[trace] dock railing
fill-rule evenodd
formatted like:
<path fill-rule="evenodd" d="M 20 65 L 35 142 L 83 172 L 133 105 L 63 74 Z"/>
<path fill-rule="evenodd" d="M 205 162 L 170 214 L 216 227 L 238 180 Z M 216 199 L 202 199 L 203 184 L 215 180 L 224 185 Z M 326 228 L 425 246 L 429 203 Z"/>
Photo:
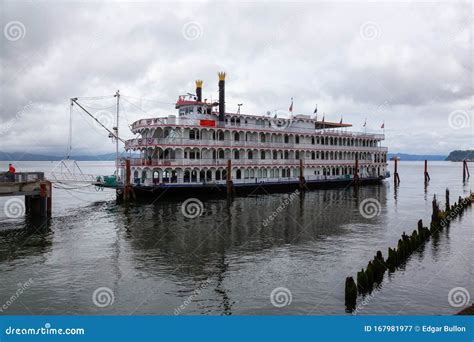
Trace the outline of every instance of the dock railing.
<path fill-rule="evenodd" d="M 18 172 L 14 174 L 13 175 L 8 172 L 3 172 L 1 173 L 0 174 L 0 182 L 31 182 L 40 181 L 44 180 L 44 172 Z"/>

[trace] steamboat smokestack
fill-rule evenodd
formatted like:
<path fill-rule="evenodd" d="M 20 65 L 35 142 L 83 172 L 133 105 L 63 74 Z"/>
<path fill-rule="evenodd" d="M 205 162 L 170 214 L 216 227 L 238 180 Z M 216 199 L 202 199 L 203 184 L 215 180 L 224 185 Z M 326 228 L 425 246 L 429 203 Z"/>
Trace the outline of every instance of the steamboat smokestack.
<path fill-rule="evenodd" d="M 196 85 L 196 94 L 197 100 L 198 102 L 202 102 L 202 87 L 203 81 L 201 80 L 197 80 L 195 81 Z"/>
<path fill-rule="evenodd" d="M 219 90 L 219 121 L 224 123 L 225 119 L 225 76 L 226 76 L 225 72 L 220 72 L 218 73 L 219 79 L 219 84 L 218 82 Z"/>

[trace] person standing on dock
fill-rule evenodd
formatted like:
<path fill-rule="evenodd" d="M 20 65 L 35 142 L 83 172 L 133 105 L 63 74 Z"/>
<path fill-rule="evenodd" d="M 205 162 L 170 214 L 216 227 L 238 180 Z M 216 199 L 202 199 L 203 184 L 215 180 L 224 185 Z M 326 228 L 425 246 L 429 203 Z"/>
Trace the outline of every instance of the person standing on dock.
<path fill-rule="evenodd" d="M 15 174 L 16 170 L 12 163 L 9 164 L 9 169 L 7 173 L 7 177 L 10 181 L 14 182 L 15 180 Z"/>

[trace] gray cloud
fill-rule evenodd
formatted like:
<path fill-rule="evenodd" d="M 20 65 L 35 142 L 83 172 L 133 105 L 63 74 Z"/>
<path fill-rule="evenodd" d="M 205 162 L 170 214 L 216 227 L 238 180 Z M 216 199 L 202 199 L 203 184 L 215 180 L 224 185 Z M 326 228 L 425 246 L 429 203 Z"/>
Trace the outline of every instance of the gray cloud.
<path fill-rule="evenodd" d="M 470 2 L 442 3 L 405 2 L 401 3 L 302 3 L 268 2 L 255 4 L 242 2 L 228 3 L 207 2 L 201 3 L 61 3 L 45 1 L 10 2 L 2 1 L 0 19 L 2 31 L 10 21 L 20 21 L 26 29 L 24 37 L 13 42 L 4 35 L 0 36 L 1 88 L 0 118 L 2 150 L 63 151 L 67 140 L 68 102 L 69 97 L 111 95 L 119 88 L 124 95 L 158 101 L 154 102 L 123 98 L 123 127 L 141 117 L 174 114 L 173 103 L 178 95 L 194 90 L 194 79 L 204 79 L 204 97 L 217 98 L 217 71 L 227 70 L 227 109 L 236 111 L 237 103 L 244 103 L 243 112 L 262 114 L 269 110 L 288 108 L 290 97 L 295 97 L 295 112 L 312 113 L 315 103 L 328 120 L 338 121 L 341 115 L 359 131 L 366 117 L 369 130 L 379 131 L 380 124 L 385 120 L 387 143 L 391 150 L 422 153 L 445 153 L 453 149 L 472 148 L 474 135 L 472 69 L 472 22 Z M 104 133 L 82 114 L 74 112 L 74 147 L 82 152 L 108 152 L 114 149 Z M 468 122 L 465 127 L 453 130 L 448 119 L 453 111 L 465 111 Z M 183 27 L 190 22 L 198 22 L 198 37 L 192 40 L 183 33 Z M 94 111 L 114 105 L 110 102 L 84 102 Z M 121 130 L 126 138 L 132 135 Z"/>

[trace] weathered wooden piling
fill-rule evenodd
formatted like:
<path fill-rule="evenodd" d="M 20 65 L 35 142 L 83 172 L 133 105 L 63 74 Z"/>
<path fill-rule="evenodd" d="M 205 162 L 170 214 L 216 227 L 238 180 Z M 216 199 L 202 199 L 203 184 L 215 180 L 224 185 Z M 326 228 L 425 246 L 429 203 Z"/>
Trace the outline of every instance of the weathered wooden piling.
<path fill-rule="evenodd" d="M 430 177 L 428 171 L 428 162 L 426 159 L 424 162 L 424 182 L 427 183 L 430 181 Z"/>
<path fill-rule="evenodd" d="M 397 186 L 399 185 L 400 181 L 399 175 L 398 172 L 398 160 L 395 156 L 394 161 L 394 185 Z"/>
<path fill-rule="evenodd" d="M 227 163 L 227 173 L 226 177 L 227 193 L 228 195 L 233 194 L 234 190 L 234 187 L 232 179 L 232 163 L 230 159 L 229 159 Z"/>
<path fill-rule="evenodd" d="M 354 277 L 347 277 L 345 283 L 345 304 L 347 308 L 351 310 L 355 309 L 358 291 L 357 290 L 357 286 L 353 278 Z"/>
<path fill-rule="evenodd" d="M 360 180 L 359 175 L 359 163 L 358 154 L 356 153 L 355 159 L 354 176 L 354 184 L 357 185 L 358 185 Z"/>
<path fill-rule="evenodd" d="M 445 206 L 445 210 L 448 211 L 450 210 L 450 205 L 449 190 L 450 189 L 446 188 L 445 197 L 445 202 L 446 202 Z"/>
<path fill-rule="evenodd" d="M 386 263 L 382 255 L 382 251 L 377 251 L 376 255 L 375 255 L 372 263 L 374 272 L 374 281 L 378 283 L 380 283 L 383 278 L 383 276 L 387 267 Z"/>
<path fill-rule="evenodd" d="M 126 202 L 130 200 L 130 182 L 131 174 L 130 159 L 126 159 L 125 162 L 125 172 L 124 189 L 123 200 Z"/>
<path fill-rule="evenodd" d="M 366 270 L 362 269 L 357 274 L 357 278 L 356 291 L 352 288 L 354 280 L 350 277 L 346 277 L 346 306 L 348 298 L 352 299 L 355 293 L 363 294 L 371 290 L 373 284 L 380 283 L 383 279 L 384 273 L 388 268 L 389 272 L 393 272 L 401 265 L 429 239 L 431 235 L 437 232 L 450 222 L 454 217 L 462 215 L 463 211 L 474 202 L 474 195 L 471 191 L 469 196 L 465 198 L 459 196 L 458 201 L 451 205 L 449 199 L 449 189 L 446 189 L 446 211 L 441 210 L 435 194 L 433 197 L 430 228 L 424 227 L 422 219 L 418 220 L 417 227 L 410 236 L 403 232 L 397 244 L 396 248 L 388 248 L 388 256 L 385 261 L 380 250 L 377 252 L 373 260 L 368 263 Z"/>
<path fill-rule="evenodd" d="M 371 290 L 373 285 L 375 281 L 375 274 L 374 267 L 371 260 L 369 262 L 366 269 L 366 274 L 368 286 L 368 290 Z"/>
<path fill-rule="evenodd" d="M 368 291 L 369 287 L 368 278 L 366 273 L 363 268 L 362 270 L 357 273 L 357 288 L 359 293 L 364 293 Z"/>
<path fill-rule="evenodd" d="M 467 160 L 463 160 L 463 181 L 465 182 L 470 176 L 469 170 L 468 167 Z"/>
<path fill-rule="evenodd" d="M 304 172 L 303 159 L 300 159 L 299 174 L 299 188 L 300 190 L 304 190 L 306 186 L 306 180 L 305 182 Z"/>

